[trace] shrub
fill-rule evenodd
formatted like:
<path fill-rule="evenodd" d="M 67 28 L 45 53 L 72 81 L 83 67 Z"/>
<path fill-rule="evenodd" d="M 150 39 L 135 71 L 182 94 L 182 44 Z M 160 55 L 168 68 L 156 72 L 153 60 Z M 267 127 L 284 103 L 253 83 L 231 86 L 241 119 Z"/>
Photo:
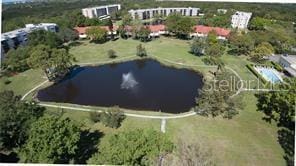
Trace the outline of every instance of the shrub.
<path fill-rule="evenodd" d="M 283 71 L 283 70 L 282 66 L 272 61 L 271 62 L 271 63 L 275 69 L 281 72 Z"/>
<path fill-rule="evenodd" d="M 123 112 L 118 108 L 120 107 L 115 107 L 111 108 L 107 111 L 105 111 L 101 113 L 100 114 L 100 118 L 99 118 L 101 123 L 106 126 L 109 127 L 113 128 L 117 128 L 120 127 L 121 123 L 125 118 L 125 116 Z"/>
<path fill-rule="evenodd" d="M 7 79 L 7 80 L 4 81 L 4 84 L 7 85 L 11 83 L 11 81 Z"/>
<path fill-rule="evenodd" d="M 95 122 L 96 123 L 100 121 L 100 113 L 98 112 L 90 112 L 89 114 L 91 121 Z"/>
<path fill-rule="evenodd" d="M 108 49 L 108 54 L 109 58 L 113 59 L 117 57 L 116 52 L 114 50 L 110 49 L 109 51 Z"/>
<path fill-rule="evenodd" d="M 123 112 L 118 108 L 120 107 L 113 107 L 108 110 L 109 111 L 97 112 L 90 112 L 90 117 L 91 121 L 96 122 L 94 123 L 100 122 L 105 126 L 113 128 L 117 128 L 120 127 L 121 123 L 125 118 L 125 116 Z"/>
<path fill-rule="evenodd" d="M 205 63 L 203 64 L 210 65 L 218 65 L 220 63 L 219 59 L 211 56 L 207 56 L 201 60 Z"/>
<path fill-rule="evenodd" d="M 206 47 L 206 41 L 202 38 L 196 38 L 191 45 L 190 50 L 191 53 L 198 56 L 203 55 Z"/>
<path fill-rule="evenodd" d="M 246 65 L 249 70 L 258 78 L 264 83 L 262 84 L 266 84 L 268 82 L 254 69 L 253 64 L 248 64 Z"/>
<path fill-rule="evenodd" d="M 174 145 L 167 136 L 161 133 L 151 129 L 147 129 L 143 130 L 139 129 L 123 132 L 119 132 L 115 134 L 109 135 L 104 138 L 100 144 L 99 151 L 90 158 L 87 163 L 97 165 L 101 164 L 114 165 L 159 165 L 158 161 L 159 161 L 160 157 L 172 152 L 174 148 Z"/>
<path fill-rule="evenodd" d="M 137 54 L 136 52 L 137 56 L 143 57 L 148 55 L 147 54 L 146 50 L 144 46 L 141 45 L 143 44 L 139 44 L 137 47 Z"/>

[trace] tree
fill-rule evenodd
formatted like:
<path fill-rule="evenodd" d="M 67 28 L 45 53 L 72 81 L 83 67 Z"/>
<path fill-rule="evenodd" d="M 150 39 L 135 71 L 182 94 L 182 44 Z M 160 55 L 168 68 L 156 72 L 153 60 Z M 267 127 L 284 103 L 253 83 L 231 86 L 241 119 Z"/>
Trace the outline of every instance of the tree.
<path fill-rule="evenodd" d="M 157 14 L 153 16 L 153 19 L 152 24 L 161 24 L 163 22 L 164 18 L 164 16 L 160 14 Z"/>
<path fill-rule="evenodd" d="M 29 69 L 29 67 L 27 63 L 27 58 L 29 57 L 30 53 L 30 47 L 28 46 L 21 46 L 16 49 L 10 49 L 7 54 L 5 59 L 4 60 L 4 64 L 5 68 L 9 70 L 9 71 L 18 72 L 22 72 L 28 69 Z"/>
<path fill-rule="evenodd" d="M 114 134 L 106 137 L 106 139 L 102 141 L 101 146 L 100 144 L 99 152 L 92 156 L 88 162 L 88 164 L 96 164 L 119 165 L 156 165 L 156 162 L 160 156 L 166 155 L 168 153 L 172 152 L 173 148 L 173 143 L 164 135 L 160 133 L 150 129 L 142 130 L 139 129 L 126 132 L 119 132 L 118 134 Z"/>
<path fill-rule="evenodd" d="M 120 20 L 121 16 L 121 11 L 114 11 L 116 12 L 112 12 L 110 16 L 111 16 L 111 19 L 116 20 Z"/>
<path fill-rule="evenodd" d="M 149 28 L 144 26 L 141 26 L 140 30 L 137 32 L 137 39 L 138 37 L 141 41 L 145 42 L 149 40 L 149 36 L 151 32 Z"/>
<path fill-rule="evenodd" d="M 56 49 L 56 48 L 51 50 L 51 58 L 49 59 L 52 63 L 52 67 L 51 67 L 53 72 L 50 73 L 54 75 L 54 77 L 56 77 L 63 76 L 68 73 L 71 66 L 72 66 L 72 62 L 76 60 L 75 59 L 73 55 L 69 53 L 66 49 Z"/>
<path fill-rule="evenodd" d="M 231 33 L 229 40 L 230 46 L 230 53 L 235 54 L 242 55 L 242 54 L 247 55 L 251 54 L 250 53 L 254 48 L 254 43 L 255 43 L 253 39 L 252 39 L 250 35 L 246 34 L 239 34 L 235 32 L 236 33 Z"/>
<path fill-rule="evenodd" d="M 216 32 L 212 30 L 212 31 L 209 32 L 207 37 L 207 41 L 208 45 L 212 45 L 218 43 L 218 41 L 217 37 Z"/>
<path fill-rule="evenodd" d="M 130 25 L 131 25 L 133 19 L 131 15 L 129 14 L 127 14 L 123 16 L 122 20 L 122 24 L 123 26 Z"/>
<path fill-rule="evenodd" d="M 78 126 L 72 121 L 68 118 L 64 118 L 52 116 L 44 116 L 34 123 L 32 125 L 30 130 L 30 134 L 28 139 L 24 145 L 19 151 L 21 162 L 40 163 L 68 163 L 75 155 L 78 146 L 77 145 L 79 141 L 80 137 L 80 130 Z"/>
<path fill-rule="evenodd" d="M 215 44 L 210 44 L 206 47 L 205 52 L 206 55 L 211 56 L 217 56 L 215 57 L 223 55 L 225 49 L 221 43 L 213 43 Z"/>
<path fill-rule="evenodd" d="M 231 20 L 230 19 L 230 15 L 226 14 L 228 15 L 219 15 L 213 16 L 209 18 L 206 18 L 203 22 L 204 25 L 215 27 L 223 27 L 227 28 L 230 27 Z"/>
<path fill-rule="evenodd" d="M 233 94 L 232 84 L 237 85 L 237 84 L 232 82 L 231 76 L 230 74 L 224 71 L 225 72 L 217 73 L 215 75 L 215 79 L 212 83 L 207 85 L 200 91 L 200 95 L 196 100 L 197 105 L 195 109 L 196 109 L 196 112 L 200 115 L 216 117 L 217 116 L 222 115 L 223 118 L 231 119 L 234 115 L 238 114 L 237 105 L 237 101 L 233 101 L 235 100 L 229 97 Z"/>
<path fill-rule="evenodd" d="M 116 53 L 113 49 L 109 49 L 111 50 L 108 50 L 108 54 L 109 58 L 113 59 L 117 57 Z"/>
<path fill-rule="evenodd" d="M 256 47 L 255 48 L 251 53 L 250 56 L 251 56 L 251 60 L 255 61 L 256 62 L 261 62 L 265 59 L 263 58 L 271 55 L 274 53 L 274 49 L 273 49 L 272 45 L 266 42 L 262 42 L 264 43 L 261 43 Z"/>
<path fill-rule="evenodd" d="M 112 18 L 109 18 L 107 23 L 108 25 L 108 27 L 110 31 L 111 35 L 111 39 L 114 39 L 113 29 L 114 27 L 113 28 L 113 23 L 111 19 Z"/>
<path fill-rule="evenodd" d="M 117 107 L 115 107 L 108 110 L 109 111 L 104 111 L 100 113 L 100 116 L 99 121 L 105 125 L 105 126 L 113 128 L 117 128 L 120 127 L 121 123 L 125 118 L 125 116 L 123 112 Z"/>
<path fill-rule="evenodd" d="M 132 37 L 133 39 L 137 39 L 138 38 L 138 34 L 140 30 L 143 26 L 142 21 L 136 17 L 131 23 L 132 27 Z"/>
<path fill-rule="evenodd" d="M 171 32 L 176 34 L 178 38 L 187 38 L 189 34 L 193 31 L 194 21 L 189 17 L 185 17 L 178 13 L 173 13 L 168 16 L 165 22 L 165 24 L 167 28 L 167 30 Z"/>
<path fill-rule="evenodd" d="M 71 53 L 70 55 L 66 49 L 55 49 L 57 48 L 52 49 L 47 46 L 43 45 L 38 45 L 32 49 L 32 53 L 28 59 L 28 64 L 33 68 L 41 68 L 45 73 L 49 80 L 52 80 L 58 77 L 63 75 L 68 72 L 70 67 L 71 67 L 72 63 L 75 59 Z"/>
<path fill-rule="evenodd" d="M 258 101 L 257 104 L 257 111 L 263 112 L 265 116 L 264 115 L 263 119 L 270 123 L 273 121 L 277 123 L 278 129 L 278 136 L 279 142 L 284 150 L 285 154 L 284 158 L 286 159 L 288 165 L 294 165 L 294 149 L 295 127 L 295 108 L 296 100 L 295 102 L 296 96 L 296 81 L 295 77 L 290 79 L 286 80 L 287 85 L 283 84 L 279 86 L 279 91 L 264 92 L 256 95 Z"/>
<path fill-rule="evenodd" d="M 4 91 L 0 93 L 0 149 L 10 150 L 13 148 L 20 147 L 24 143 L 28 136 L 28 130 L 31 124 L 35 121 L 41 116 L 42 116 L 45 109 L 44 107 L 41 107 L 34 102 L 28 101 L 21 101 L 19 96 L 14 95 L 13 91 Z"/>
<path fill-rule="evenodd" d="M 62 45 L 63 43 L 63 42 L 59 36 L 56 33 L 48 31 L 42 30 L 38 30 L 34 31 L 28 35 L 28 44 L 31 46 L 42 45 L 46 45 L 52 48 L 56 48 Z"/>
<path fill-rule="evenodd" d="M 99 122 L 100 121 L 100 117 L 101 113 L 99 112 L 90 112 L 89 115 L 91 121 L 95 123 Z"/>
<path fill-rule="evenodd" d="M 176 155 L 169 157 L 171 156 L 169 156 L 164 159 L 164 164 L 162 165 L 168 166 L 173 165 L 177 165 L 196 166 L 211 166 L 215 165 L 214 160 L 212 156 L 212 154 L 210 150 L 202 146 L 202 144 L 197 141 L 196 142 L 191 144 L 186 141 L 183 141 L 179 140 L 177 146 L 176 151 Z"/>
<path fill-rule="evenodd" d="M 146 50 L 144 46 L 141 45 L 143 44 L 139 44 L 137 47 L 137 54 L 136 52 L 137 56 L 143 57 L 148 55 L 147 54 Z"/>
<path fill-rule="evenodd" d="M 270 25 L 271 23 L 272 22 L 268 20 L 260 17 L 255 17 L 251 19 L 249 27 L 250 30 L 265 30 L 265 27 Z"/>
<path fill-rule="evenodd" d="M 205 53 L 206 43 L 206 42 L 204 38 L 197 38 L 195 39 L 194 39 L 191 45 L 190 52 L 194 54 L 194 55 L 198 55 L 199 56 L 204 54 Z"/>
<path fill-rule="evenodd" d="M 118 27 L 118 32 L 121 38 L 126 39 L 128 38 L 127 31 L 125 28 L 125 26 L 121 25 Z"/>
<path fill-rule="evenodd" d="M 35 68 L 41 68 L 47 76 L 49 79 L 48 70 L 51 66 L 50 58 L 50 52 L 51 50 L 49 46 L 43 45 L 39 45 L 33 48 L 30 56 L 27 60 L 27 64 L 28 63 L 30 67 Z"/>
<path fill-rule="evenodd" d="M 91 41 L 98 42 L 105 42 L 107 38 L 107 31 L 104 29 L 97 27 L 90 27 L 92 28 L 88 28 L 86 31 L 87 36 L 89 37 Z"/>
<path fill-rule="evenodd" d="M 58 36 L 65 42 L 74 41 L 74 40 L 78 39 L 78 34 L 74 31 L 69 28 L 63 28 L 58 32 Z"/>

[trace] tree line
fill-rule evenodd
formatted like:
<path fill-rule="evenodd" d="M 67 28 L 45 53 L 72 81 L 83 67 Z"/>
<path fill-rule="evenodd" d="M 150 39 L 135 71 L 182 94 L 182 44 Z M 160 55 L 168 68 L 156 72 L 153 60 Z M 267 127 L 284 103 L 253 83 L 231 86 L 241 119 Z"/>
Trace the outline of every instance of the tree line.
<path fill-rule="evenodd" d="M 83 17 L 81 13 L 81 8 L 110 4 L 119 3 L 121 4 L 123 9 L 118 13 L 114 13 L 113 18 L 119 18 L 126 14 L 129 9 L 148 8 L 161 6 L 162 7 L 176 7 L 174 3 L 149 0 L 142 1 L 130 0 L 124 1 L 114 0 L 106 2 L 107 1 L 91 0 L 86 0 L 84 1 L 52 1 L 36 2 L 12 5 L 3 5 L 3 18 L 2 31 L 4 32 L 23 27 L 27 23 L 54 22 L 58 24 L 62 27 L 72 28 L 79 25 L 102 25 L 103 23 L 96 19 L 88 19 Z M 296 19 L 295 5 L 291 4 L 263 4 L 241 3 L 224 3 L 222 6 L 221 3 L 205 2 L 179 2 L 177 7 L 198 7 L 205 15 L 205 19 L 200 20 L 206 25 L 213 26 L 229 27 L 229 19 L 228 15 L 220 15 L 217 17 L 213 17 L 217 13 L 217 9 L 223 8 L 228 10 L 230 15 L 235 10 L 250 12 L 253 12 L 253 16 L 261 17 L 267 19 L 271 19 L 285 21 L 292 21 L 296 22 L 295 17 Z M 263 8 L 266 10 L 261 10 Z"/>
<path fill-rule="evenodd" d="M 98 131 L 93 131 L 81 124 L 65 116 L 62 109 L 56 113 L 46 109 L 33 101 L 20 100 L 22 96 L 17 96 L 11 91 L 2 91 L 0 95 L 0 148 L 1 162 L 41 163 L 54 164 L 95 164 L 130 165 L 157 165 L 163 160 L 170 164 L 169 156 L 173 155 L 172 151 L 177 151 L 177 158 L 183 157 L 174 162 L 181 163 L 187 162 L 192 164 L 203 163 L 213 163 L 212 156 L 205 147 L 201 148 L 201 145 L 194 145 L 194 149 L 188 148 L 189 144 L 183 141 L 174 144 L 168 136 L 152 129 L 135 129 L 127 131 L 120 131 L 104 136 L 102 132 Z M 117 107 L 112 107 L 103 112 L 93 112 L 89 113 L 89 119 L 93 124 L 98 123 L 102 123 L 107 127 L 116 128 L 120 127 L 125 117 L 122 111 Z M 11 153 L 17 154 L 14 161 L 8 160 Z"/>

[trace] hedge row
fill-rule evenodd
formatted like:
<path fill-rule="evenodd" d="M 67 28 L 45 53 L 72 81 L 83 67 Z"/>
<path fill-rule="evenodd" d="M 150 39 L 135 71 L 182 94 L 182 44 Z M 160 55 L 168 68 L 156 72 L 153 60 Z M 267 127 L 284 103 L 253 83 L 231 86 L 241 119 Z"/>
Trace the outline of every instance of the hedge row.
<path fill-rule="evenodd" d="M 277 63 L 276 63 L 272 61 L 271 62 L 271 63 L 275 69 L 281 72 L 283 71 L 283 70 L 282 66 Z"/>
<path fill-rule="evenodd" d="M 266 84 L 267 82 L 261 75 L 261 74 L 257 72 L 254 68 L 254 65 L 252 64 L 248 64 L 246 65 L 249 70 L 258 78 L 264 83 L 262 84 Z"/>

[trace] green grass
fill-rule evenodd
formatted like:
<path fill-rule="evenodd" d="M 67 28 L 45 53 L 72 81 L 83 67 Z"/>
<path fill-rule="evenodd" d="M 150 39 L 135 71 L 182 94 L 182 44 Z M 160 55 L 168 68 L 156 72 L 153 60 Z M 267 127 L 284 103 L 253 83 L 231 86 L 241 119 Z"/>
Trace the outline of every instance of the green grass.
<path fill-rule="evenodd" d="M 261 119 L 263 115 L 262 113 L 256 111 L 256 99 L 252 93 L 245 93 L 239 94 L 243 97 L 246 107 L 234 118 L 229 120 L 221 118 L 210 118 L 199 116 L 195 116 L 179 119 L 173 119 L 167 120 L 166 132 L 172 139 L 175 142 L 181 139 L 192 143 L 201 142 L 203 146 L 211 150 L 218 165 L 285 165 L 285 162 L 282 157 L 283 152 L 280 146 L 277 142 L 277 128 L 275 124 L 269 124 Z M 160 127 L 161 121 L 153 119 L 144 119 L 129 117 L 123 121 L 122 126 L 118 129 L 113 129 L 106 127 L 99 123 L 94 123 L 90 121 L 88 112 L 75 111 L 71 110 L 64 110 L 63 117 L 69 117 L 90 130 L 98 130 L 102 132 L 106 135 L 113 133 L 141 128 L 153 128 L 156 130 L 160 131 Z M 56 112 L 56 109 L 50 109 L 48 110 Z"/>
<path fill-rule="evenodd" d="M 219 118 L 211 118 L 196 116 L 180 119 L 171 119 L 167 121 L 167 134 L 176 142 L 180 139 L 193 143 L 202 141 L 202 145 L 211 149 L 218 165 L 286 165 L 283 156 L 283 151 L 277 141 L 277 127 L 273 124 L 269 124 L 262 120 L 262 113 L 256 111 L 256 98 L 252 93 L 242 92 L 240 95 L 245 106 L 235 118 L 230 120 Z M 94 44 L 87 41 L 81 41 L 81 45 L 70 48 L 70 52 L 75 56 L 79 63 L 83 63 L 88 62 L 92 63 L 106 61 L 110 61 L 106 52 L 110 49 L 114 49 L 117 53 L 118 59 L 126 57 L 135 56 L 136 50 L 136 46 L 141 42 L 130 39 L 126 40 L 120 39 L 116 41 L 111 41 L 104 44 Z M 193 56 L 188 52 L 190 41 L 170 38 L 161 38 L 150 42 L 142 43 L 145 47 L 149 55 L 154 55 L 160 58 L 164 58 L 175 62 L 193 65 L 203 65 L 202 57 Z M 160 131 L 160 120 L 148 119 L 142 119 L 129 117 L 124 121 L 119 129 L 112 129 L 105 127 L 99 123 L 94 123 L 90 121 L 88 112 L 69 110 L 64 110 L 63 117 L 69 117 L 85 128 L 92 130 L 98 130 L 102 132 L 106 135 L 121 131 L 132 130 L 136 128 L 153 128 Z M 7 85 L 3 84 L 6 78 L 0 78 L 0 90 L 8 89 L 13 90 L 18 94 L 24 94 L 35 86 L 44 81 L 43 74 L 40 70 L 30 70 L 9 78 L 12 82 Z M 223 55 L 222 59 L 226 65 L 232 68 L 245 80 L 257 79 L 245 66 L 249 63 L 246 57 L 239 57 L 227 55 Z M 203 67 L 194 67 L 192 68 L 207 74 L 211 68 Z M 48 112 L 59 113 L 60 109 L 48 108 Z M 148 111 L 143 114 L 151 114 Z"/>
<path fill-rule="evenodd" d="M 4 77 L 0 78 L 0 91 L 5 90 L 13 90 L 16 94 L 21 95 L 25 94 L 28 91 L 39 84 L 46 80 L 46 78 L 42 71 L 40 70 L 34 70 L 30 69 L 32 70 L 28 70 L 22 73 L 20 73 L 12 77 Z M 6 85 L 5 83 L 4 83 L 7 79 L 11 81 L 11 83 Z"/>

